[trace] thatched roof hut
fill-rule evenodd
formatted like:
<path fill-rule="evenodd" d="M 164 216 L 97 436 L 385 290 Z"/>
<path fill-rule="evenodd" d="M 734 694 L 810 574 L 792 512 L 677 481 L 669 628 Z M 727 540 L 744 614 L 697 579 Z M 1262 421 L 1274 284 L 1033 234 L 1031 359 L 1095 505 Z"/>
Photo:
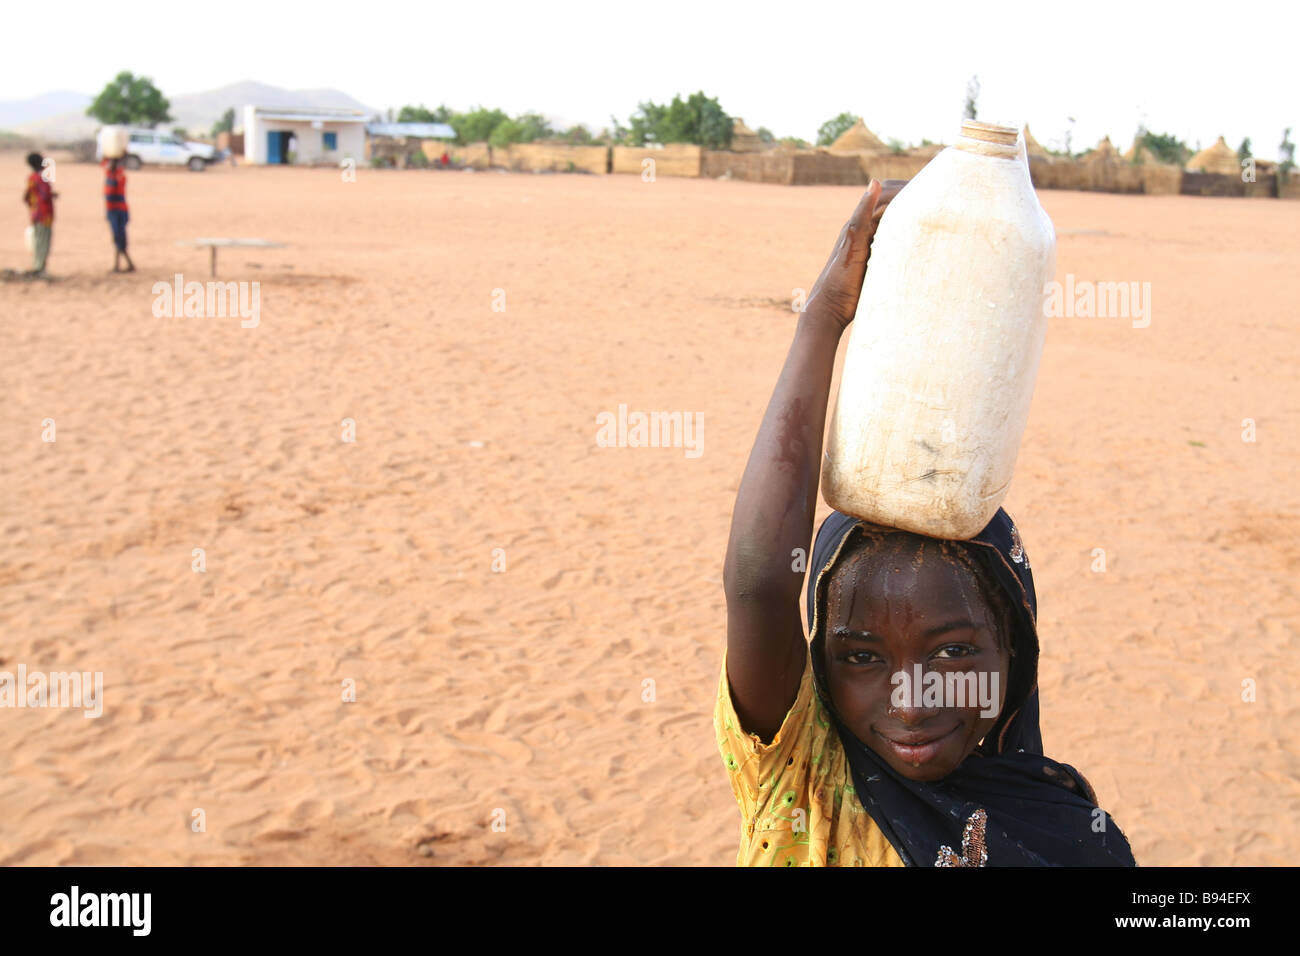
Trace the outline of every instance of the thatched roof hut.
<path fill-rule="evenodd" d="M 1030 131 L 1028 124 L 1026 124 L 1023 130 L 1023 134 L 1027 153 L 1029 157 L 1050 161 L 1055 158 L 1035 139 Z"/>
<path fill-rule="evenodd" d="M 834 151 L 888 151 L 889 147 L 865 126 L 863 121 L 860 117 L 855 123 L 835 140 L 829 148 Z"/>
<path fill-rule="evenodd" d="M 1240 175 L 1242 168 L 1236 152 L 1227 144 L 1221 135 L 1212 146 L 1199 152 L 1186 163 L 1185 167 L 1188 171 L 1195 172 L 1215 173 L 1233 176 Z"/>
<path fill-rule="evenodd" d="M 1111 142 L 1107 135 L 1097 146 L 1083 157 L 1083 162 L 1094 163 L 1116 163 L 1121 162 L 1122 158 Z"/>
<path fill-rule="evenodd" d="M 1127 162 L 1138 165 L 1159 165 L 1162 161 L 1147 146 L 1141 143 L 1141 137 L 1135 137 L 1132 145 L 1123 155 L 1123 159 Z"/>
<path fill-rule="evenodd" d="M 730 150 L 736 152 L 759 152 L 765 150 L 765 145 L 757 134 L 745 124 L 742 118 L 737 117 L 733 119 L 733 130 Z"/>

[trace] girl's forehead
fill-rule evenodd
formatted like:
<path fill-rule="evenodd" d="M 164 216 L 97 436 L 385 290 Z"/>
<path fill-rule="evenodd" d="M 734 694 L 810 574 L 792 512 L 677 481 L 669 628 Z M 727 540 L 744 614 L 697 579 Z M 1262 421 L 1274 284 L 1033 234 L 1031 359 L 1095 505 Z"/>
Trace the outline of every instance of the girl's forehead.
<path fill-rule="evenodd" d="M 872 609 L 894 605 L 943 609 L 971 608 L 985 605 L 973 572 L 953 554 L 946 553 L 940 542 L 918 539 L 898 542 L 879 550 L 860 550 L 849 555 L 833 570 L 828 589 L 828 607 L 833 616 L 867 613 Z"/>

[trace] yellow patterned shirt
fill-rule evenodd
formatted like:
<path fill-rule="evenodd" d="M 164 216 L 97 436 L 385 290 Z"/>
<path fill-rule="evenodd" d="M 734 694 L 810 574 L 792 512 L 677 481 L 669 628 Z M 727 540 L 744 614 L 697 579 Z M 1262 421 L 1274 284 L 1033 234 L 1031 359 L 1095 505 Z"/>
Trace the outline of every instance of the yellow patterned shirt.
<path fill-rule="evenodd" d="M 737 715 L 728 686 L 725 653 L 714 712 L 715 735 L 741 815 L 740 842 L 737 866 L 902 866 L 903 862 L 860 803 L 853 786 L 851 772 L 841 742 L 813 685 L 811 662 L 807 655 L 797 698 L 772 742 L 764 745 L 757 735 L 745 732 Z"/>

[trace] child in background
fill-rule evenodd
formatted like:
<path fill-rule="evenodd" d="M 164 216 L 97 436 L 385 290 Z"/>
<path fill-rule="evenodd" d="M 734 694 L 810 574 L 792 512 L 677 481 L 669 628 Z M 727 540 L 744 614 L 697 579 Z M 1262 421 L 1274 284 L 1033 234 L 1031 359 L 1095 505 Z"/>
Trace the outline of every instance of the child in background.
<path fill-rule="evenodd" d="M 134 272 L 135 268 L 127 250 L 127 240 L 126 229 L 129 218 L 128 208 L 125 196 L 126 178 L 119 158 L 104 160 L 105 172 L 104 192 L 107 210 L 107 216 L 115 245 L 114 272 Z M 125 258 L 127 267 L 124 271 L 121 267 L 121 258 Z"/>
<path fill-rule="evenodd" d="M 34 234 L 32 276 L 42 276 L 45 272 L 52 237 L 52 224 L 54 212 L 53 201 L 56 196 L 43 174 L 43 157 L 35 151 L 26 157 L 31 170 L 22 199 L 29 208 L 30 221 Z"/>

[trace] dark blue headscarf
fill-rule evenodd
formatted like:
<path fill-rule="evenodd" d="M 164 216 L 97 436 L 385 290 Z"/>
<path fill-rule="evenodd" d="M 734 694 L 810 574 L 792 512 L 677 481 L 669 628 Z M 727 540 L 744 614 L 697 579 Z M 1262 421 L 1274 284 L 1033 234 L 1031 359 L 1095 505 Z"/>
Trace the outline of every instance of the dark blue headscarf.
<path fill-rule="evenodd" d="M 852 733 L 837 714 L 831 700 L 824 659 L 826 589 L 838 560 L 850 551 L 859 531 L 872 526 L 834 511 L 821 525 L 814 544 L 806 597 L 816 691 L 834 721 L 849 762 L 858 798 L 906 865 L 1095 866 L 1136 866 L 1128 841 L 1110 816 L 1097 807 L 1094 791 L 1078 770 L 1044 757 L 1039 724 L 1037 606 L 1029 560 L 1010 517 L 1002 509 L 976 538 L 958 543 L 989 571 L 1010 600 L 1013 616 L 1011 641 L 1014 651 L 1003 709 L 988 736 L 956 770 L 938 782 L 918 782 L 902 777 Z"/>

